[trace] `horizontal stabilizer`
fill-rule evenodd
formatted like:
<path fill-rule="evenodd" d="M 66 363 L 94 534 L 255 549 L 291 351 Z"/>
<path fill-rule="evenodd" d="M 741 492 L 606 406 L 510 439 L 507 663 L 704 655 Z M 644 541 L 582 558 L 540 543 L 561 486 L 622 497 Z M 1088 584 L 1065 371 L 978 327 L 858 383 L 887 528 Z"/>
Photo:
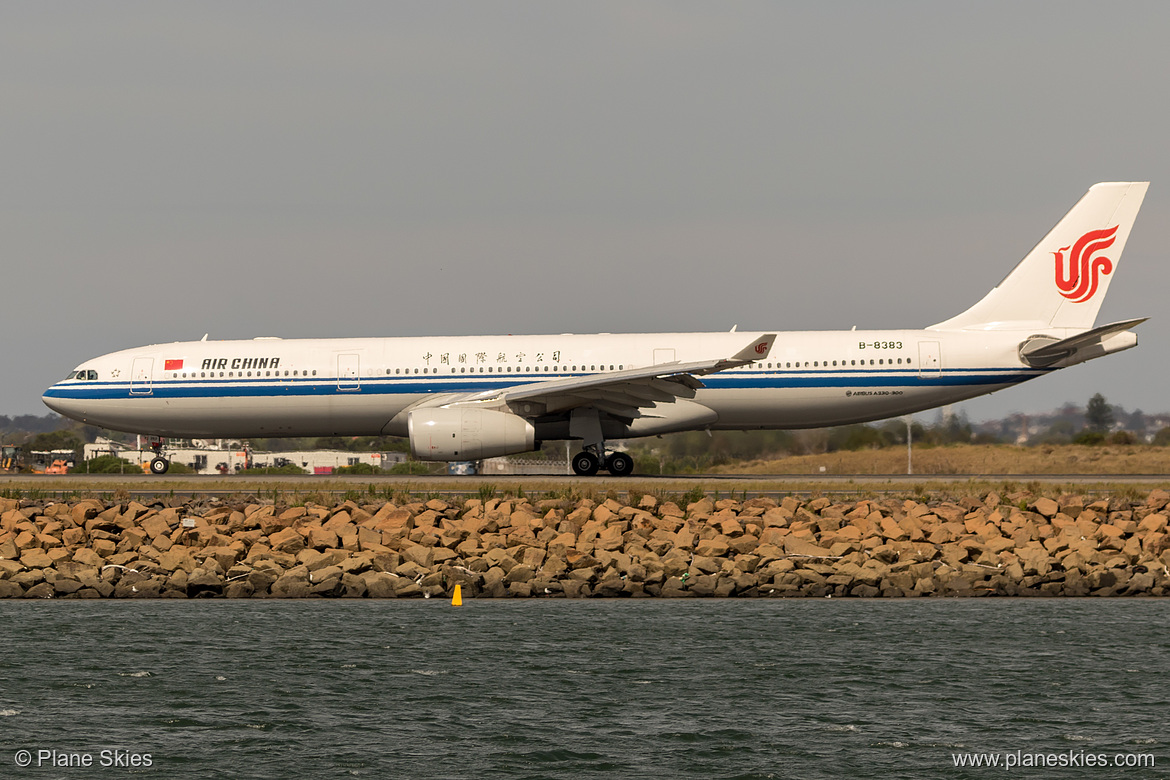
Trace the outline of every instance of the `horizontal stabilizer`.
<path fill-rule="evenodd" d="M 1022 343 L 1019 350 L 1020 357 L 1027 364 L 1038 367 L 1048 366 L 1074 355 L 1077 351 L 1103 344 L 1115 335 L 1129 330 L 1147 320 L 1149 318 L 1137 318 L 1104 325 L 1067 338 L 1058 340 L 1042 336 L 1035 336 Z"/>

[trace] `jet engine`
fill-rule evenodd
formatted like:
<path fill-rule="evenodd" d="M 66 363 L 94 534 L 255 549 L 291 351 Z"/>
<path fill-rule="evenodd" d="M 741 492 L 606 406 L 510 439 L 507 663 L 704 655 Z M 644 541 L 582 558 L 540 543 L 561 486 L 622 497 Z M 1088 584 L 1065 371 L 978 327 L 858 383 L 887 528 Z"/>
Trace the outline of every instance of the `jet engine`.
<path fill-rule="evenodd" d="M 457 406 L 445 408 L 427 408 L 411 411 L 406 418 L 412 455 L 417 459 L 433 461 L 468 461 L 536 450 L 534 426 L 524 418 L 505 412 Z"/>

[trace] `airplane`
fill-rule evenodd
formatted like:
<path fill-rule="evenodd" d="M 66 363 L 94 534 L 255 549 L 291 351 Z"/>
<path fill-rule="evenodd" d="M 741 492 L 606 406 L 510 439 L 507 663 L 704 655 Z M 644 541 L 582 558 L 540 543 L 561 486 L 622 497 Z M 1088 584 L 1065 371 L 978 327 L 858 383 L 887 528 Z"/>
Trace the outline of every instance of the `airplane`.
<path fill-rule="evenodd" d="M 151 436 L 153 473 L 166 474 L 165 439 L 387 435 L 407 437 L 414 458 L 429 461 L 470 461 L 537 450 L 543 441 L 572 439 L 583 445 L 571 464 L 576 475 L 633 473 L 633 458 L 606 445 L 609 441 L 693 430 L 799 429 L 859 423 L 904 415 L 991 393 L 1082 362 L 1137 346 L 1136 318 L 1095 327 L 1096 320 L 1149 182 L 1096 183 L 998 286 L 963 313 L 917 330 L 596 334 L 310 339 L 199 340 L 133 348 L 87 360 L 43 393 L 43 401 L 51 410 L 91 425 Z"/>

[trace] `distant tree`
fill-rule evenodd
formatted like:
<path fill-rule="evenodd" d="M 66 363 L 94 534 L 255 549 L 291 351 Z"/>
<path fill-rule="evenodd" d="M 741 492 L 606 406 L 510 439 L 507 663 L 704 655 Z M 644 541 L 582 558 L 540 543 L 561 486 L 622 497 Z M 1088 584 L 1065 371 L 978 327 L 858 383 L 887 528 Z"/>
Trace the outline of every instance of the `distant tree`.
<path fill-rule="evenodd" d="M 109 473 L 142 474 L 142 468 L 135 463 L 110 455 L 96 457 L 89 460 L 77 463 L 70 473 Z"/>
<path fill-rule="evenodd" d="M 1073 423 L 1066 419 L 1056 419 L 1047 430 L 1038 437 L 1036 443 L 1043 444 L 1065 444 L 1071 441 L 1075 431 Z"/>
<path fill-rule="evenodd" d="M 1152 443 L 1157 446 L 1165 446 L 1170 445 L 1170 427 L 1164 427 L 1155 434 Z"/>
<path fill-rule="evenodd" d="M 376 475 L 385 473 L 382 469 L 367 463 L 359 463 L 354 465 L 338 467 L 334 469 L 334 474 L 341 475 Z"/>
<path fill-rule="evenodd" d="M 859 424 L 830 429 L 828 444 L 829 451 L 846 450 L 876 449 L 881 447 L 884 443 L 881 432 L 877 429 L 868 425 Z"/>
<path fill-rule="evenodd" d="M 82 443 L 76 434 L 68 430 L 59 430 L 48 433 L 40 433 L 29 440 L 25 446 L 30 451 L 70 450 L 77 451 L 82 449 Z"/>
<path fill-rule="evenodd" d="M 1102 394 L 1098 393 L 1089 399 L 1085 414 L 1087 426 L 1091 431 L 1106 432 L 1112 425 L 1114 421 L 1113 410 Z"/>

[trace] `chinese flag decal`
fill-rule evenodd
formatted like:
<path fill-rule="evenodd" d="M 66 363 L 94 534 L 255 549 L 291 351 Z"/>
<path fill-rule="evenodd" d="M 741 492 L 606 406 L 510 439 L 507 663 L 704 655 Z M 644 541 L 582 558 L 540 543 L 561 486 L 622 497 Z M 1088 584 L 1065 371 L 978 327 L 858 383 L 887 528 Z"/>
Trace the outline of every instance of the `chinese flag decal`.
<path fill-rule="evenodd" d="M 164 365 L 164 370 L 168 371 L 179 370 L 183 368 L 183 362 L 182 358 L 177 360 L 165 360 Z"/>

